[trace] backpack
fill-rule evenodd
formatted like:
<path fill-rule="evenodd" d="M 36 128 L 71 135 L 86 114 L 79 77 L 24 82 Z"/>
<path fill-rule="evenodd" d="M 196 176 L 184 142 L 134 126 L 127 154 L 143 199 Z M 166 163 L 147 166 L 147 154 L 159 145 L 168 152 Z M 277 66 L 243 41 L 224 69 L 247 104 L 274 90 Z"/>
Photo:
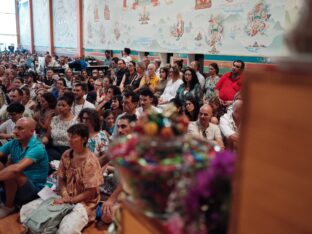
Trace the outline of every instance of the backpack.
<path fill-rule="evenodd" d="M 67 204 L 62 204 L 54 205 L 53 202 L 57 198 L 53 197 L 42 202 L 37 209 L 33 211 L 29 218 L 25 220 L 24 224 L 32 233 L 37 234 L 53 234 L 57 232 L 58 227 L 62 220 L 64 216 L 71 212 L 74 206 L 75 205 Z"/>

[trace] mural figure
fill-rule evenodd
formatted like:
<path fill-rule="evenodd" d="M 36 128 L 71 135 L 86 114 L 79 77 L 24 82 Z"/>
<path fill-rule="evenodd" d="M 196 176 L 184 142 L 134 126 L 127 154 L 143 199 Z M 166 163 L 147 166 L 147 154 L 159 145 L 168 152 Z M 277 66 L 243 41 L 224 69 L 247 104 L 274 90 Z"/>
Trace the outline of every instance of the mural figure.
<path fill-rule="evenodd" d="M 141 24 L 148 24 L 149 19 L 150 21 L 149 14 L 146 9 L 146 6 L 144 6 L 143 11 L 144 12 L 140 13 L 139 22 L 140 20 Z"/>
<path fill-rule="evenodd" d="M 199 31 L 194 39 L 196 42 L 194 43 L 198 46 L 201 46 L 202 45 L 203 35 L 200 31 Z"/>
<path fill-rule="evenodd" d="M 219 53 L 220 52 L 216 49 L 216 45 L 219 44 L 221 45 L 221 41 L 223 37 L 223 20 L 222 16 L 219 15 L 214 17 L 213 15 L 212 15 L 209 21 L 208 20 L 209 24 L 208 32 L 210 36 L 210 39 L 208 40 L 208 44 L 211 48 L 211 51 L 209 51 L 210 53 L 215 54 Z"/>
<path fill-rule="evenodd" d="M 95 5 L 94 10 L 94 22 L 99 22 L 99 12 L 98 5 Z"/>
<path fill-rule="evenodd" d="M 132 4 L 132 9 L 136 9 L 140 6 L 144 6 L 142 7 L 151 5 L 154 6 L 158 6 L 159 4 L 159 0 L 134 0 Z"/>
<path fill-rule="evenodd" d="M 198 10 L 196 9 L 201 9 L 210 8 L 212 5 L 212 0 L 195 0 L 195 9 Z"/>
<path fill-rule="evenodd" d="M 269 19 L 271 15 L 269 11 L 269 5 L 264 2 L 264 0 L 261 0 L 261 1 L 254 6 L 254 7 L 248 14 L 247 24 L 245 28 L 247 35 L 253 37 L 259 34 L 264 34 L 266 29 L 268 28 L 268 24 L 267 22 Z"/>
<path fill-rule="evenodd" d="M 104 19 L 106 20 L 110 20 L 110 10 L 108 5 L 106 4 L 104 8 Z"/>
<path fill-rule="evenodd" d="M 171 27 L 171 35 L 177 39 L 175 40 L 178 40 L 183 36 L 184 32 L 184 21 L 181 14 L 179 13 L 177 16 L 177 23 Z"/>
<path fill-rule="evenodd" d="M 118 41 L 121 35 L 119 27 L 119 24 L 117 23 L 115 23 L 115 26 L 113 31 L 114 33 L 115 39 Z"/>

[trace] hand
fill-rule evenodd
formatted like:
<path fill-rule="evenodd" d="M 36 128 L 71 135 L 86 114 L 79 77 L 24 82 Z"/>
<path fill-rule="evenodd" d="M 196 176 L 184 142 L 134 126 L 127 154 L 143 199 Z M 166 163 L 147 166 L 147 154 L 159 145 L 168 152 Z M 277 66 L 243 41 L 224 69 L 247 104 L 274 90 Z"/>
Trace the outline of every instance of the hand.
<path fill-rule="evenodd" d="M 116 200 L 112 198 L 110 198 L 104 202 L 103 205 L 103 211 L 105 215 L 112 215 L 113 210 L 113 206 L 115 205 Z"/>
<path fill-rule="evenodd" d="M 53 204 L 57 205 L 64 204 L 63 198 L 59 198 L 61 199 L 55 199 L 53 202 Z"/>

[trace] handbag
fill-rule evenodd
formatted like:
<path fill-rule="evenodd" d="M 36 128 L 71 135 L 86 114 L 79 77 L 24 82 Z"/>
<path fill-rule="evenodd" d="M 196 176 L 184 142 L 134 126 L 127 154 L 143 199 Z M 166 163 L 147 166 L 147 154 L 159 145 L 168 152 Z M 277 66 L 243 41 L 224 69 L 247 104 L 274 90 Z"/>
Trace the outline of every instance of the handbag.
<path fill-rule="evenodd" d="M 74 207 L 74 205 L 68 204 L 56 204 L 58 205 L 53 204 L 53 203 L 56 198 L 52 197 L 42 202 L 37 209 L 34 210 L 30 216 L 30 217 L 25 220 L 24 224 L 32 233 L 37 234 L 53 234 L 57 232 L 58 227 L 62 220 L 67 214 L 71 212 Z"/>

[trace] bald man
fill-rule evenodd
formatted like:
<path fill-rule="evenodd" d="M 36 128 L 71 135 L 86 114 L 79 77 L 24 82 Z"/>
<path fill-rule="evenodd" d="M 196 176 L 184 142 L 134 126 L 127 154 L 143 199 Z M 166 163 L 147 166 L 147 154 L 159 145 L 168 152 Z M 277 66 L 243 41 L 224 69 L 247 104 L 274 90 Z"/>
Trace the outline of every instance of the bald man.
<path fill-rule="evenodd" d="M 218 145 L 222 148 L 224 148 L 223 140 L 222 139 L 221 132 L 218 126 L 210 122 L 213 115 L 213 111 L 212 107 L 208 104 L 205 104 L 200 108 L 198 120 L 193 122 L 190 122 L 188 128 L 188 134 L 204 138 Z"/>
<path fill-rule="evenodd" d="M 44 186 L 48 175 L 48 157 L 44 147 L 38 139 L 34 135 L 36 124 L 34 120 L 30 118 L 21 118 L 16 123 L 13 133 L 16 138 L 3 145 L 0 149 L 0 157 L 10 156 L 9 162 L 5 165 L 0 162 L 0 181 L 4 183 L 5 198 L 4 205 L 0 207 L 0 218 L 7 216 L 15 210 L 15 205 L 20 206 L 33 200 L 38 197 L 37 194 Z"/>
<path fill-rule="evenodd" d="M 155 64 L 152 63 L 148 65 L 147 70 L 147 75 L 142 78 L 139 87 L 140 89 L 144 88 L 148 88 L 154 93 L 157 87 L 160 80 L 160 79 L 156 74 L 156 68 Z"/>

